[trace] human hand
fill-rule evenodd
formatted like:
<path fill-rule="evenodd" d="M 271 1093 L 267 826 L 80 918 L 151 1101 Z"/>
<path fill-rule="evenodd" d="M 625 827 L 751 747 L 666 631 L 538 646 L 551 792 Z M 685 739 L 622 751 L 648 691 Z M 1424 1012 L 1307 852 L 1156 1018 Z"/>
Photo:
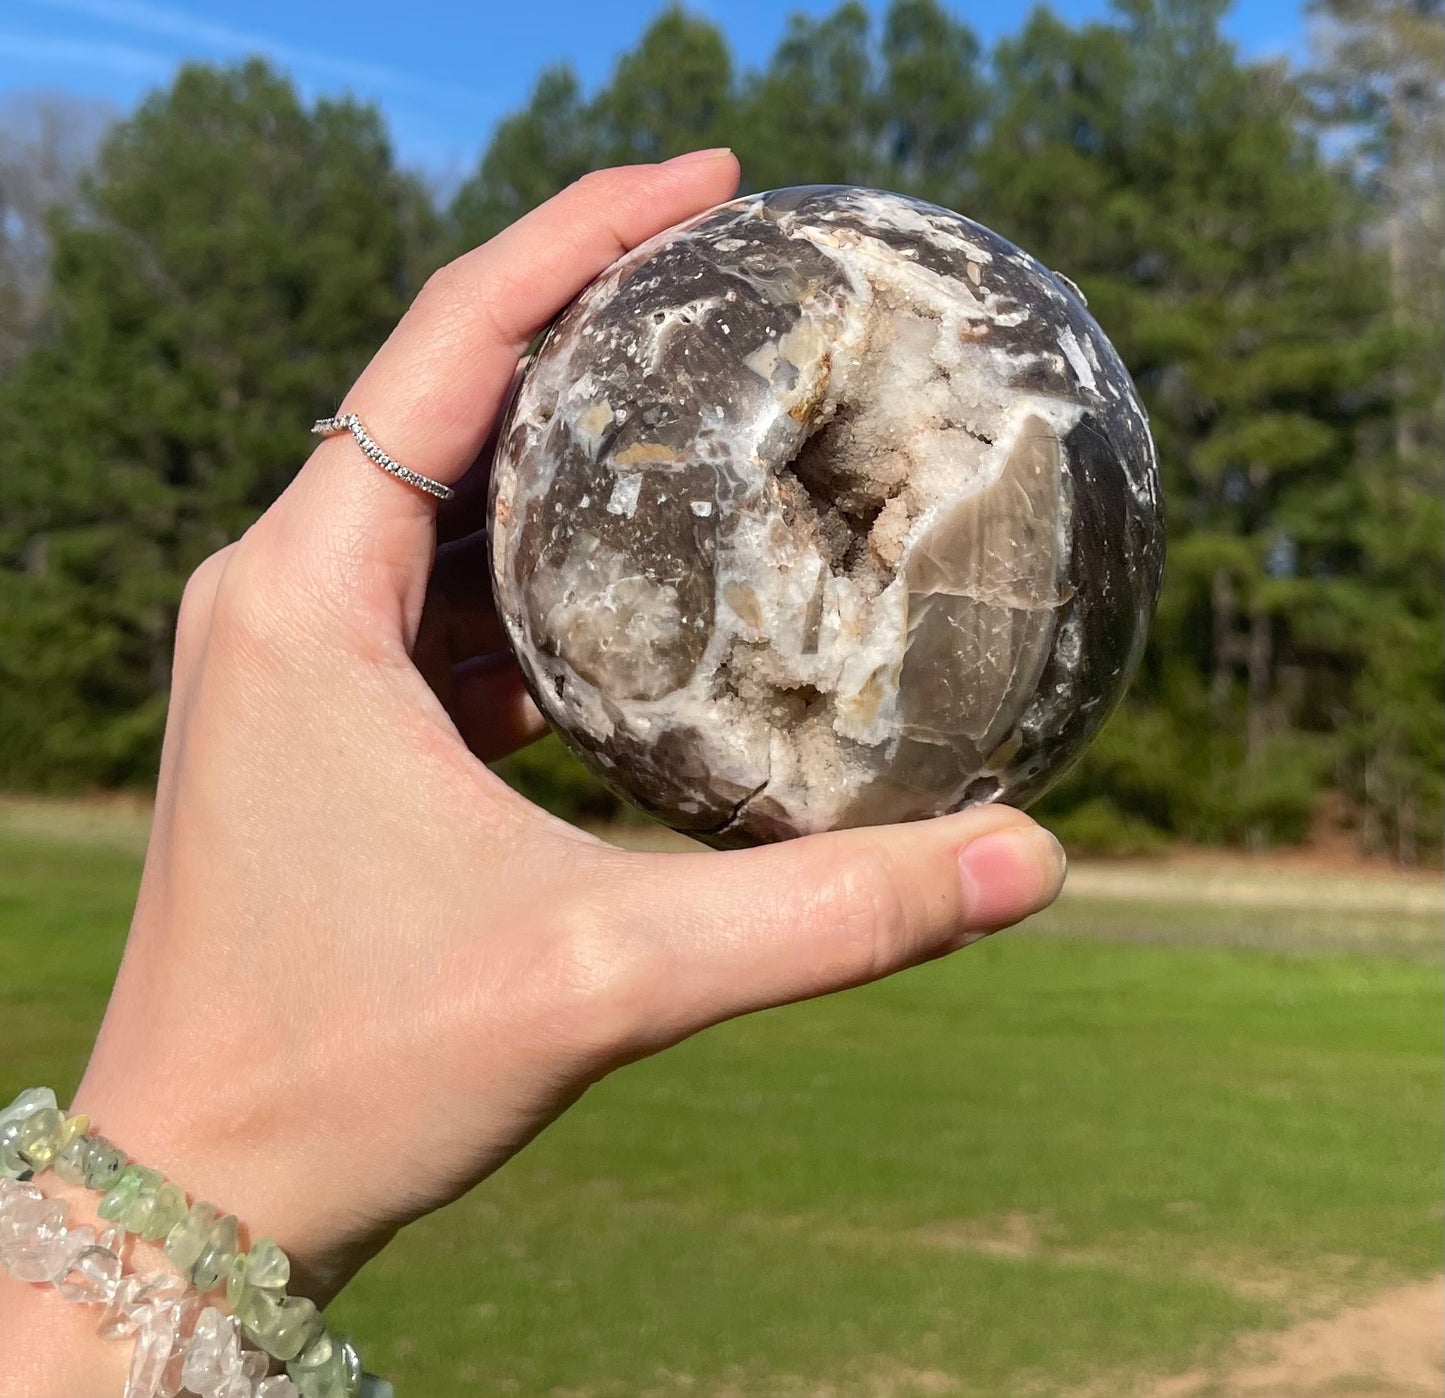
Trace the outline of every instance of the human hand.
<path fill-rule="evenodd" d="M 183 604 L 154 828 L 133 927 L 102 1031 L 74 1105 L 124 1150 L 279 1241 L 294 1258 L 294 1291 L 324 1302 L 398 1227 L 468 1191 L 606 1072 L 731 1016 L 852 986 L 943 954 L 1049 903 L 1063 878 L 1058 845 L 1022 814 L 995 806 L 905 827 L 848 831 L 745 852 L 650 855 L 615 850 L 535 809 L 483 766 L 541 731 L 514 664 L 490 654 L 503 646 L 495 615 L 445 582 L 466 570 L 440 568 L 428 598 L 437 534 L 436 502 L 369 467 L 348 438 L 323 442 L 282 498 L 247 534 L 197 571 Z M 627 248 L 733 193 L 738 167 L 725 151 L 594 174 L 435 276 L 343 402 L 409 468 L 457 483 L 477 457 L 530 338 L 592 278 Z"/>

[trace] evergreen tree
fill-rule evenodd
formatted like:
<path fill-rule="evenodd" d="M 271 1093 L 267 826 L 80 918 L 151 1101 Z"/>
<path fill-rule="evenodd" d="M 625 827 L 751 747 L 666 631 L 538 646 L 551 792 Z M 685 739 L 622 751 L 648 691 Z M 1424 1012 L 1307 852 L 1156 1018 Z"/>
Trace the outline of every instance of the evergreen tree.
<path fill-rule="evenodd" d="M 590 118 L 603 143 L 604 163 L 617 164 L 663 160 L 686 151 L 726 144 L 733 119 L 733 79 L 731 55 L 723 35 L 714 25 L 671 7 L 649 27 L 636 48 L 620 60 L 610 83 L 593 104 Z"/>
<path fill-rule="evenodd" d="M 1357 522 L 1361 560 L 1358 586 L 1370 609 L 1358 643 L 1363 667 L 1351 707 L 1351 739 L 1341 777 L 1363 811 L 1366 848 L 1392 848 L 1406 863 L 1416 860 L 1422 842 L 1437 838 L 1445 796 L 1445 725 L 1438 700 L 1445 685 L 1444 614 L 1439 583 L 1445 562 L 1445 256 L 1445 4 L 1442 0 L 1321 0 L 1314 6 L 1319 63 L 1311 79 L 1320 124 L 1343 144 L 1358 184 L 1369 202 L 1372 233 L 1384 251 L 1389 321 L 1395 340 L 1388 391 L 1388 417 L 1362 445 L 1358 463 L 1365 495 Z"/>
<path fill-rule="evenodd" d="M 749 189 L 763 189 L 795 184 L 826 183 L 879 184 L 881 171 L 881 120 L 867 11 L 855 0 L 851 0 L 820 21 L 795 14 L 768 67 L 749 81 L 742 102 L 735 143 Z"/>
<path fill-rule="evenodd" d="M 564 65 L 547 69 L 541 74 L 526 108 L 501 121 L 476 171 L 455 193 L 449 212 L 453 253 L 481 244 L 592 168 L 604 164 L 603 149 L 574 72 Z"/>
<path fill-rule="evenodd" d="M 74 199 L 79 178 L 93 160 L 96 148 L 116 114 L 104 103 L 49 94 L 20 93 L 0 102 L 0 376 L 18 359 L 33 338 L 43 318 L 51 254 L 48 221 L 53 211 L 67 206 Z"/>
<path fill-rule="evenodd" d="M 636 49 L 621 58 L 610 83 L 590 101 L 584 101 L 575 73 L 563 64 L 543 72 L 525 109 L 501 122 L 474 175 L 460 187 L 450 207 L 454 250 L 478 245 L 589 170 L 608 165 L 662 160 L 689 150 L 734 142 L 734 84 L 730 51 L 718 28 L 675 7 L 665 10 L 644 33 Z"/>
<path fill-rule="evenodd" d="M 1289 839 L 1305 833 L 1320 789 L 1338 759 L 1363 632 L 1358 623 L 1363 446 L 1388 404 L 1381 377 L 1392 356 L 1378 263 L 1360 243 L 1362 207 L 1296 120 L 1300 93 L 1280 67 L 1242 64 L 1218 30 L 1218 0 L 1131 0 L 1120 23 L 1071 30 L 1041 13 L 1000 54 L 996 113 L 981 160 L 986 204 L 996 225 L 1081 283 L 1131 368 L 1148 403 L 1165 479 L 1170 535 L 1166 589 L 1145 673 L 1126 712 L 1055 803 L 1103 789 L 1193 838 Z M 1170 714 L 1144 760 L 1128 750 L 1131 732 L 1159 704 Z"/>
<path fill-rule="evenodd" d="M 55 228 L 48 341 L 29 353 L 0 389 L 0 444 L 6 488 L 0 502 L 0 765 L 7 783 L 123 782 L 153 774 L 163 717 L 173 625 L 184 580 L 204 556 L 238 535 L 285 485 L 309 450 L 307 425 L 330 408 L 403 309 L 428 215 L 417 186 L 397 171 L 377 114 L 346 101 L 304 108 L 289 83 L 255 60 L 229 71 L 192 66 L 111 133 L 76 208 L 63 214 Z"/>
<path fill-rule="evenodd" d="M 972 30 L 947 14 L 936 0 L 896 0 L 885 16 L 881 40 L 882 88 L 878 99 L 883 115 L 881 129 L 888 186 L 964 212 L 976 196 L 975 157 L 988 103 L 988 91 L 980 69 L 981 47 Z"/>
<path fill-rule="evenodd" d="M 1245 63 L 1220 33 L 1221 0 L 1123 0 L 1109 21 L 1073 26 L 1040 8 L 990 56 L 938 0 L 894 0 L 878 24 L 853 0 L 826 15 L 795 18 L 762 70 L 740 74 L 717 27 L 676 7 L 664 11 L 592 95 L 566 67 L 544 71 L 526 107 L 505 120 L 445 216 L 443 240 L 455 250 L 484 240 L 590 168 L 725 143 L 739 151 L 747 187 L 850 181 L 913 192 L 982 219 L 1079 283 L 1140 384 L 1159 446 L 1169 515 L 1170 559 L 1154 638 L 1130 700 L 1044 811 L 1078 842 L 1142 848 L 1166 836 L 1257 844 L 1302 836 L 1332 788 L 1355 815 L 1365 845 L 1411 861 L 1437 842 L 1445 782 L 1442 619 L 1445 294 L 1445 0 L 1317 0 L 1321 61 L 1304 81 L 1278 64 Z M 285 82 L 258 63 L 226 72 L 191 68 L 114 133 L 78 205 L 55 225 L 49 340 L 24 354 L 0 391 L 0 760 L 8 783 L 142 779 L 154 761 L 175 603 L 187 570 L 261 510 L 304 454 L 306 421 L 327 407 L 394 318 L 434 241 L 420 190 L 394 167 L 375 114 L 346 103 L 303 108 Z M 556 810 L 605 815 L 610 799 L 545 744 L 513 763 L 518 779 Z"/>

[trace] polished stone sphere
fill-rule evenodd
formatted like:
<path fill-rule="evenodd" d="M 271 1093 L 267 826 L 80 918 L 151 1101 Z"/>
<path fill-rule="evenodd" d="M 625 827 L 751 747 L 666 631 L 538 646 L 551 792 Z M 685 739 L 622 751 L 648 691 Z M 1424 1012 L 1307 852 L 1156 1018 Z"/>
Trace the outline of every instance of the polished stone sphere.
<path fill-rule="evenodd" d="M 1144 411 L 1126 370 L 1071 283 L 978 223 L 910 197 L 853 187 L 788 188 L 733 200 L 663 233 L 614 263 L 556 322 L 528 367 L 500 433 L 493 478 L 491 553 L 496 601 L 538 705 L 559 733 L 614 790 L 678 829 L 719 846 L 754 844 L 818 830 L 921 818 L 995 800 L 1027 803 L 1075 760 L 1122 694 L 1143 648 L 1161 577 L 1163 541 L 1157 465 Z"/>

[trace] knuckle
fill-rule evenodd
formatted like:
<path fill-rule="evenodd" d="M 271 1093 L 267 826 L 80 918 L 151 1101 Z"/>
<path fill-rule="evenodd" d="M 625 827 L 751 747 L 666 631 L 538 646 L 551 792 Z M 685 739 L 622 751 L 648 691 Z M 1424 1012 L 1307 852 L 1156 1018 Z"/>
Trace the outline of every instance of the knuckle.
<path fill-rule="evenodd" d="M 430 337 L 438 349 L 450 352 L 482 339 L 506 344 L 511 338 L 495 307 L 508 305 L 516 290 L 506 268 L 489 259 L 477 260 L 484 250 L 478 249 L 436 269 L 430 274 L 413 303 L 413 313 L 427 326 Z M 458 412 L 475 410 L 458 398 Z"/>
<path fill-rule="evenodd" d="M 641 935 L 630 935 L 625 920 L 610 910 L 619 906 L 619 900 L 593 891 L 563 901 L 555 911 L 558 921 L 547 959 L 548 1002 L 558 1031 L 570 1048 L 592 1062 L 606 1062 L 625 1057 L 648 1038 L 655 1001 L 654 990 L 657 980 L 647 952 L 648 941 Z"/>
<path fill-rule="evenodd" d="M 898 967 L 907 957 L 913 929 L 909 900 L 898 873 L 877 849 L 864 845 L 824 879 L 820 900 L 822 916 L 832 925 L 835 934 L 829 939 L 838 961 L 831 969 L 839 980 L 860 983 L 873 980 Z"/>
<path fill-rule="evenodd" d="M 210 629 L 215 598 L 233 549 L 229 546 L 205 559 L 193 572 L 185 584 L 179 606 L 176 625 L 176 653 L 178 663 L 196 654 L 202 647 Z"/>
<path fill-rule="evenodd" d="M 619 172 L 610 166 L 587 171 L 573 182 L 571 189 L 580 194 L 591 195 L 606 195 L 616 188 L 620 179 Z"/>
<path fill-rule="evenodd" d="M 249 650 L 274 643 L 283 633 L 283 610 L 261 551 L 243 541 L 235 550 L 216 586 L 212 603 L 210 633 L 222 645 L 243 647 Z"/>
<path fill-rule="evenodd" d="M 454 307 L 461 298 L 464 275 L 459 265 L 459 259 L 441 265 L 428 275 L 416 298 L 417 304 L 431 309 Z"/>

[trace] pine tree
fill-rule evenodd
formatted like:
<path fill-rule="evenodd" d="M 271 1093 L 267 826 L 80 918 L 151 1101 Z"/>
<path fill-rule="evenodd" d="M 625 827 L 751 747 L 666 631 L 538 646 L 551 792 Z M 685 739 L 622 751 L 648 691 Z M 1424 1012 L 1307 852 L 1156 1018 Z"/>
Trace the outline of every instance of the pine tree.
<path fill-rule="evenodd" d="M 964 212 L 976 197 L 975 158 L 988 103 L 988 91 L 980 68 L 981 50 L 976 35 L 933 0 L 897 0 L 886 14 L 880 39 L 882 131 L 887 186 Z"/>
<path fill-rule="evenodd" d="M 1040 8 L 984 62 L 975 36 L 936 0 L 894 0 L 878 24 L 853 0 L 826 15 L 795 18 L 762 69 L 740 74 L 717 27 L 674 7 L 663 12 L 591 95 L 565 67 L 543 72 L 527 106 L 506 120 L 444 217 L 443 241 L 455 250 L 484 240 L 590 168 L 724 143 L 739 151 L 746 187 L 851 181 L 918 193 L 985 221 L 1079 283 L 1134 374 L 1150 410 L 1165 478 L 1171 551 L 1155 635 L 1130 701 L 1044 810 L 1077 840 L 1141 848 L 1164 836 L 1257 843 L 1302 836 L 1331 787 L 1357 812 L 1364 844 L 1411 861 L 1436 844 L 1445 790 L 1442 621 L 1445 292 L 1445 0 L 1317 0 L 1321 62 L 1307 78 L 1241 59 L 1220 33 L 1222 0 L 1123 0 L 1110 20 L 1073 26 Z M 306 451 L 305 432 L 388 328 L 437 245 L 424 195 L 393 163 L 376 114 L 348 103 L 302 106 L 286 82 L 254 63 L 228 72 L 191 68 L 114 133 L 76 207 L 55 225 L 47 340 L 26 352 L 0 389 L 0 762 L 7 784 L 143 779 L 155 760 L 174 610 L 186 572 L 263 509 Z M 520 759 L 520 779 L 556 809 L 605 814 L 610 799 L 544 745 Z"/>
<path fill-rule="evenodd" d="M 1217 0 L 1131 0 L 1122 23 L 1073 30 L 1042 14 L 1000 52 L 998 105 L 982 161 L 985 198 L 997 226 L 1079 281 L 1129 364 L 1148 403 L 1165 479 L 1171 552 L 1154 644 L 1130 706 L 1060 798 L 1068 801 L 1128 777 L 1127 803 L 1156 810 L 1173 830 L 1198 838 L 1289 839 L 1302 835 L 1341 750 L 1341 728 L 1359 661 L 1358 520 L 1366 506 L 1359 453 L 1389 402 L 1381 381 L 1392 352 L 1381 306 L 1381 267 L 1360 241 L 1362 211 L 1353 192 L 1296 121 L 1300 92 L 1280 67 L 1243 64 L 1219 33 Z M 1130 727 L 1161 703 L 1172 714 L 1144 772 L 1127 751 Z"/>
<path fill-rule="evenodd" d="M 6 486 L 0 512 L 0 766 L 7 782 L 110 783 L 146 779 L 157 759 L 175 616 L 184 579 L 204 556 L 238 535 L 283 487 L 308 452 L 307 425 L 330 408 L 403 309 L 428 215 L 418 187 L 397 171 L 376 112 L 346 102 L 302 106 L 290 84 L 258 61 L 227 70 L 191 66 L 111 133 L 76 208 L 62 216 L 55 233 L 48 340 L 28 354 L 0 389 L 0 449 Z"/>
<path fill-rule="evenodd" d="M 527 107 L 501 121 L 475 173 L 458 188 L 448 212 L 451 249 L 454 253 L 481 244 L 589 170 L 605 164 L 603 149 L 574 72 L 564 65 L 548 68 L 538 79 Z"/>
<path fill-rule="evenodd" d="M 95 150 L 116 115 L 106 103 L 45 93 L 20 93 L 0 102 L 0 375 L 4 374 L 33 339 L 43 319 L 51 253 L 48 221 L 53 211 L 69 206 L 75 196 L 79 179 L 94 158 Z"/>
<path fill-rule="evenodd" d="M 566 64 L 548 68 L 539 78 L 527 107 L 502 122 L 474 174 L 456 191 L 449 213 L 454 251 L 480 244 L 589 170 L 608 165 L 662 160 L 689 150 L 728 143 L 734 139 L 734 84 L 730 51 L 719 29 L 674 7 L 664 11 L 646 30 L 635 49 L 621 58 L 607 87 L 586 101 L 574 72 Z"/>
<path fill-rule="evenodd" d="M 1445 274 L 1445 5 L 1439 0 L 1322 0 L 1313 7 L 1319 63 L 1311 76 L 1319 123 L 1344 147 L 1358 185 L 1369 202 L 1372 232 L 1384 251 L 1390 324 L 1397 342 L 1391 368 L 1389 418 L 1366 445 L 1367 507 L 1359 517 L 1362 583 L 1376 606 L 1361 634 L 1363 669 L 1354 699 L 1349 759 L 1342 776 L 1363 809 L 1366 847 L 1392 849 L 1407 863 L 1437 838 L 1445 796 L 1445 723 L 1437 700 L 1445 684 L 1444 615 L 1438 583 L 1445 563 Z"/>

